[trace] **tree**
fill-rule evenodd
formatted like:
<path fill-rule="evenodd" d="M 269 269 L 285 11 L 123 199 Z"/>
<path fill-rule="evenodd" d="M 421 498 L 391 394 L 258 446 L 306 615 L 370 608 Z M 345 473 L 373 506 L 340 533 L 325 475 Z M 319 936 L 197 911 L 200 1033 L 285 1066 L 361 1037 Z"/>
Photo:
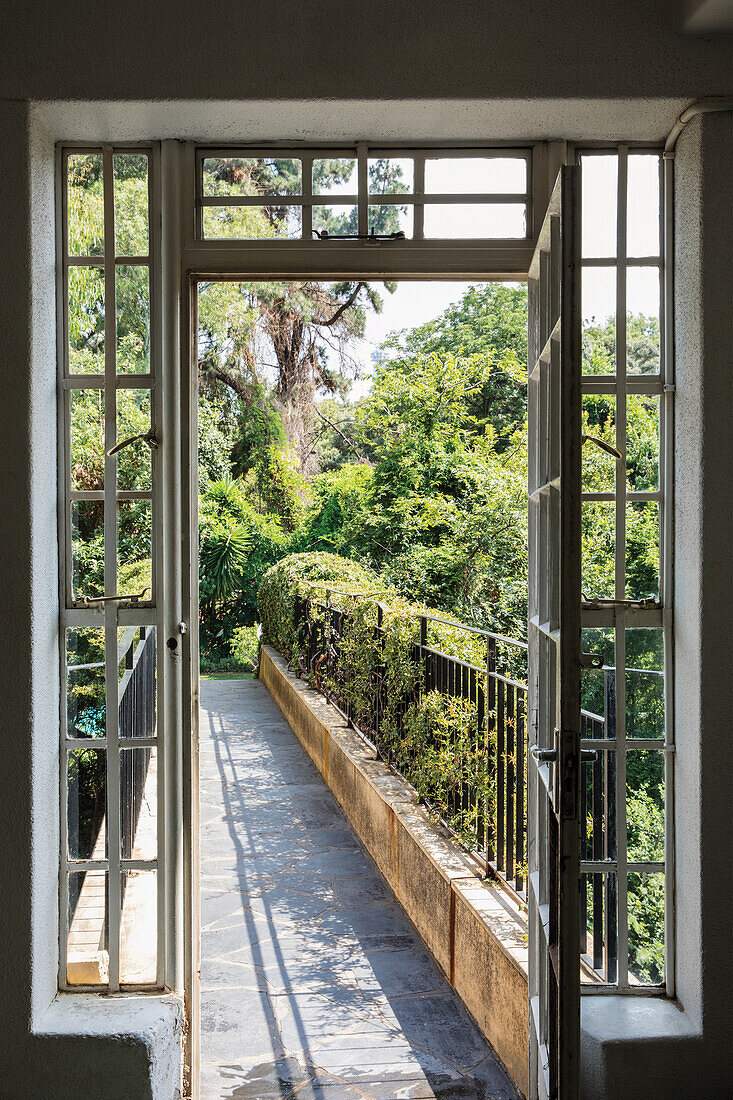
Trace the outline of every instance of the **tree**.
<path fill-rule="evenodd" d="M 351 281 L 330 284 L 308 281 L 215 284 L 201 287 L 199 322 L 200 369 L 203 383 L 229 385 L 245 404 L 256 399 L 253 388 L 267 380 L 272 382 L 272 398 L 303 472 L 314 472 L 314 401 L 318 392 L 343 394 L 358 368 L 349 351 L 354 340 L 363 335 L 367 310 L 381 311 L 382 298 L 374 285 Z M 204 162 L 208 193 L 271 196 L 273 204 L 260 207 L 214 208 L 216 219 L 233 219 L 226 226 L 226 236 L 278 237 L 291 235 L 295 207 L 281 200 L 301 192 L 300 161 L 283 159 L 212 158 Z M 313 193 L 326 195 L 331 187 L 343 184 L 352 177 L 356 161 L 345 159 L 324 159 L 313 162 Z M 356 207 L 342 214 L 337 206 L 314 206 L 314 225 L 333 236 L 357 232 Z M 405 192 L 401 167 L 390 160 L 377 160 L 369 166 L 370 194 Z M 370 206 L 371 229 L 380 234 L 396 230 L 402 209 L 395 204 Z M 389 293 L 394 290 L 395 283 L 384 284 Z"/>
<path fill-rule="evenodd" d="M 478 424 L 484 423 L 493 429 L 497 450 L 508 445 L 513 435 L 523 424 L 526 417 L 526 374 L 524 370 L 527 359 L 527 292 L 525 286 L 490 283 L 471 286 L 458 303 L 449 306 L 440 316 L 421 326 L 392 335 L 383 347 L 408 363 L 428 355 L 466 357 L 474 355 L 488 355 L 496 365 L 480 389 L 474 392 L 468 405 L 469 411 Z"/>

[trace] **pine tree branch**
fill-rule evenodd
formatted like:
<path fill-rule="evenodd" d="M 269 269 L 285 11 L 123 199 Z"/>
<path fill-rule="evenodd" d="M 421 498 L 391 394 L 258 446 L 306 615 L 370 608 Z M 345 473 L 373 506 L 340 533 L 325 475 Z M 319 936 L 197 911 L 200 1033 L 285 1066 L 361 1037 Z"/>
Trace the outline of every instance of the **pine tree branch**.
<path fill-rule="evenodd" d="M 347 301 L 342 304 L 330 320 L 314 321 L 320 327 L 332 327 L 336 322 L 354 303 L 360 292 L 367 284 L 359 282 Z"/>

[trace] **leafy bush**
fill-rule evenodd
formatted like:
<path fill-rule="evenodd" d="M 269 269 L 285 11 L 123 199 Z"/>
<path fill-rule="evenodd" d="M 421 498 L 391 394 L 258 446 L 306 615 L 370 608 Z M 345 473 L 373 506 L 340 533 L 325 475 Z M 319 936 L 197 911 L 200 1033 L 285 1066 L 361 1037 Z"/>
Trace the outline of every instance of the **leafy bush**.
<path fill-rule="evenodd" d="M 231 653 L 238 666 L 252 672 L 256 671 L 259 660 L 259 650 L 260 644 L 258 635 L 259 623 L 251 626 L 239 627 L 234 631 L 231 646 Z"/>
<path fill-rule="evenodd" d="M 327 553 L 291 554 L 269 569 L 260 588 L 259 605 L 265 637 L 298 668 L 306 668 L 307 626 L 296 621 L 296 599 L 307 600 L 308 627 L 319 635 L 326 619 L 321 607 L 326 600 L 345 614 L 341 634 L 327 644 L 335 657 L 330 671 L 308 673 L 309 681 L 340 701 L 362 732 L 376 739 L 376 701 L 379 697 L 379 752 L 415 787 L 418 795 L 472 848 L 479 844 L 478 810 L 492 795 L 487 754 L 478 730 L 478 707 L 475 701 L 451 698 L 422 688 L 422 671 L 413 658 L 413 646 L 420 640 L 421 618 L 432 610 L 404 600 L 380 578 L 355 562 Z M 427 621 L 427 641 L 430 646 L 469 662 L 480 670 L 486 668 L 486 643 L 483 637 L 442 622 Z M 454 796 L 469 784 L 474 793 L 469 805 Z M 476 672 L 476 685 L 485 693 L 485 672 Z"/>
<path fill-rule="evenodd" d="M 266 639 L 288 657 L 296 656 L 297 644 L 295 621 L 295 601 L 297 596 L 309 593 L 324 595 L 328 590 L 337 589 L 345 591 L 377 593 L 379 579 L 369 570 L 355 562 L 324 552 L 290 554 L 266 570 L 258 594 L 258 607 Z"/>

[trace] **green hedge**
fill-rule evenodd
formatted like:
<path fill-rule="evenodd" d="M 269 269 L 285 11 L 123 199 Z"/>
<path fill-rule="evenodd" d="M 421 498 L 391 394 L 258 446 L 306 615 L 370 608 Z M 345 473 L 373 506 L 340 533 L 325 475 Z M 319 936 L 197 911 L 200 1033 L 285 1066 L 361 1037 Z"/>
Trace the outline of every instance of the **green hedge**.
<path fill-rule="evenodd" d="M 295 596 L 310 600 L 309 615 L 312 627 L 323 617 L 316 607 L 330 593 L 330 603 L 347 613 L 346 625 L 338 643 L 338 662 L 332 678 L 322 675 L 308 676 L 314 686 L 336 698 L 363 732 L 374 738 L 376 682 L 382 684 L 378 745 L 380 754 L 397 769 L 470 848 L 478 846 L 478 810 L 493 798 L 483 731 L 479 731 L 477 703 L 422 690 L 422 674 L 411 653 L 420 636 L 420 617 L 431 610 L 403 600 L 374 574 L 357 563 L 327 553 L 293 554 L 270 567 L 259 590 L 259 608 L 265 638 L 297 668 L 305 655 L 306 633 L 295 626 Z M 484 639 L 447 625 L 428 623 L 428 645 L 484 668 L 487 653 Z M 474 792 L 469 805 L 457 806 L 455 795 L 467 783 Z M 382 633 L 377 635 L 378 603 L 382 610 Z M 486 676 L 477 677 L 482 690 Z"/>

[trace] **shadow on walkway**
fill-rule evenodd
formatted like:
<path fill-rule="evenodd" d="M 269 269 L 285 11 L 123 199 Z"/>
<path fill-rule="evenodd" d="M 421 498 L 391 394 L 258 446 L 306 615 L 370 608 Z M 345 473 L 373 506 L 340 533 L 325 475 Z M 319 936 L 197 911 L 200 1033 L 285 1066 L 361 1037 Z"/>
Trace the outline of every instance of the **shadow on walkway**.
<path fill-rule="evenodd" d="M 202 1098 L 330 1100 L 426 1100 L 437 1097 L 453 1100 L 513 1100 L 518 1094 L 491 1049 L 442 975 L 264 686 L 258 681 L 207 681 L 201 687 L 201 772 Z"/>

